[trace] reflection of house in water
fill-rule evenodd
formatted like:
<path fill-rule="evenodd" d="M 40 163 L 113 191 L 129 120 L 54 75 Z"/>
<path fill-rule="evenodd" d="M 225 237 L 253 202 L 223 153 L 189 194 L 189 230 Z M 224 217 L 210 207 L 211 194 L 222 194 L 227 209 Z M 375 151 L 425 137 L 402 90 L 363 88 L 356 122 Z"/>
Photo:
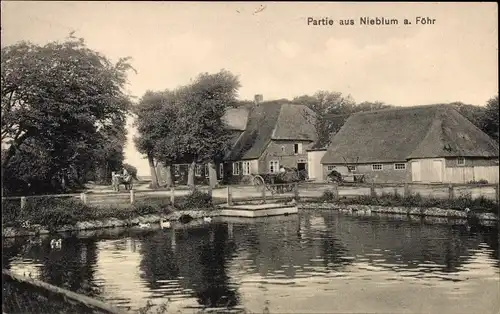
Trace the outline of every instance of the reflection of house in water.
<path fill-rule="evenodd" d="M 299 218 L 299 216 L 294 216 L 287 220 L 279 219 L 275 223 L 269 221 L 251 224 L 235 224 L 233 228 L 234 241 L 240 249 L 240 254 L 247 256 L 247 260 L 251 261 L 252 266 L 246 265 L 247 269 L 265 277 L 280 277 L 291 278 L 305 276 L 317 269 L 321 271 L 328 269 L 335 269 L 344 265 L 345 248 L 338 240 L 330 236 L 324 236 L 325 228 L 321 217 L 317 217 L 311 220 L 310 217 Z"/>
<path fill-rule="evenodd" d="M 356 217 L 345 215 L 336 215 L 329 213 L 323 213 L 328 229 L 345 244 L 351 256 L 357 256 L 372 265 L 391 268 L 416 268 L 421 263 L 433 263 L 440 266 L 438 270 L 450 272 L 455 271 L 470 258 L 472 248 L 476 250 L 480 242 L 480 237 L 470 237 L 466 234 L 462 234 L 446 225 L 427 225 L 416 222 L 386 219 L 381 219 L 373 217 Z"/>

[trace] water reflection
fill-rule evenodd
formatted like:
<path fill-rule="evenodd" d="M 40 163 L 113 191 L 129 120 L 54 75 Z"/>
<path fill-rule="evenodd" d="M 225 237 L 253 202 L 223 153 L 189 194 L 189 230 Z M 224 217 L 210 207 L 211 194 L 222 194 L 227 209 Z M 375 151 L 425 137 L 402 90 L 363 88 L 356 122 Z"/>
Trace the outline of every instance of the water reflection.
<path fill-rule="evenodd" d="M 364 217 L 317 211 L 293 216 L 253 220 L 231 219 L 191 228 L 147 230 L 132 230 L 118 229 L 99 234 L 65 236 L 61 250 L 51 250 L 48 237 L 39 244 L 20 239 L 4 243 L 3 263 L 17 273 L 28 272 L 44 281 L 92 296 L 97 296 L 123 307 L 137 309 L 151 299 L 156 305 L 170 299 L 170 307 L 179 310 L 202 308 L 234 308 L 262 312 L 268 308 L 272 312 L 302 312 L 306 310 L 317 312 L 375 311 L 380 312 L 394 311 L 399 301 L 410 312 L 458 310 L 485 313 L 498 305 L 499 282 L 498 227 L 482 227 L 471 230 L 447 221 L 437 224 L 425 220 L 394 216 Z"/>

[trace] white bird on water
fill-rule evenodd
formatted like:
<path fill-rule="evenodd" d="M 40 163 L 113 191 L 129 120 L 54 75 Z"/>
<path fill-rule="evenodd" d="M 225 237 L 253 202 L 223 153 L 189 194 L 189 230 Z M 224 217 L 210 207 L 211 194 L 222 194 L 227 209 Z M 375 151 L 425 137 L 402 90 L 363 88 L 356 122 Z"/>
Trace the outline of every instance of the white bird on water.
<path fill-rule="evenodd" d="M 205 217 L 204 216 L 203 221 L 208 223 L 212 222 L 212 218 L 210 217 Z"/>
<path fill-rule="evenodd" d="M 52 248 L 61 248 L 62 244 L 62 239 L 57 239 L 59 240 L 52 239 L 50 242 L 51 249 Z"/>
<path fill-rule="evenodd" d="M 163 219 L 161 219 L 160 222 L 160 226 L 162 229 L 167 228 L 171 228 L 171 223 L 168 221 L 163 221 Z"/>

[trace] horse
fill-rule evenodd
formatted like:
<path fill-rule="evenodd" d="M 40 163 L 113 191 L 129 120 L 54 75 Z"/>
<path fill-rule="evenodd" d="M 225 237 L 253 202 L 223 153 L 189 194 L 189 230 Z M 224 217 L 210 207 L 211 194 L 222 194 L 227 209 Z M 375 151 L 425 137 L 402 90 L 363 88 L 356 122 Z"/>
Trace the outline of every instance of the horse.
<path fill-rule="evenodd" d="M 114 175 L 112 178 L 112 183 L 113 189 L 117 192 L 119 192 L 120 186 L 122 183 L 125 187 L 125 190 L 131 190 L 133 187 L 132 176 L 130 175 L 124 175 L 126 176 L 120 175 Z"/>

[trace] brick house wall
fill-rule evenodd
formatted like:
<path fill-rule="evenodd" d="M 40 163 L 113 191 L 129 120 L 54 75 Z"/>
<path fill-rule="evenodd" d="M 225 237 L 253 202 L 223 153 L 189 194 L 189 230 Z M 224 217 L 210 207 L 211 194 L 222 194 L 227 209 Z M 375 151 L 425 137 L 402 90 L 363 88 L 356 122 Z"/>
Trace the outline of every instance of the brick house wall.
<path fill-rule="evenodd" d="M 269 165 L 270 161 L 275 160 L 279 162 L 279 166 L 282 166 L 292 168 L 297 168 L 297 164 L 300 159 L 304 163 L 307 170 L 307 150 L 314 144 L 310 141 L 306 141 L 272 140 L 268 145 L 262 155 L 259 159 L 259 173 L 269 173 Z M 301 144 L 301 151 L 296 154 L 294 150 L 296 144 Z"/>
<path fill-rule="evenodd" d="M 474 166 L 475 167 L 479 167 L 498 166 L 498 159 L 490 158 L 465 157 L 464 159 L 465 163 L 464 165 L 459 165 L 458 160 L 458 158 L 454 157 L 450 158 L 445 158 L 445 167 L 447 168 L 458 167 L 470 167 Z"/>
<path fill-rule="evenodd" d="M 386 183 L 403 183 L 411 180 L 411 170 L 409 170 L 409 164 L 405 162 L 398 162 L 398 164 L 406 164 L 406 169 L 399 170 L 395 169 L 394 163 L 383 163 L 357 164 L 355 173 L 361 174 L 365 174 L 365 182 Z M 328 174 L 334 169 L 329 169 L 329 167 L 335 166 L 337 171 L 344 175 L 349 173 L 347 167 L 343 164 L 323 164 L 323 177 L 325 181 Z M 382 170 L 373 170 L 372 167 L 373 164 L 378 164 L 382 165 Z"/>

